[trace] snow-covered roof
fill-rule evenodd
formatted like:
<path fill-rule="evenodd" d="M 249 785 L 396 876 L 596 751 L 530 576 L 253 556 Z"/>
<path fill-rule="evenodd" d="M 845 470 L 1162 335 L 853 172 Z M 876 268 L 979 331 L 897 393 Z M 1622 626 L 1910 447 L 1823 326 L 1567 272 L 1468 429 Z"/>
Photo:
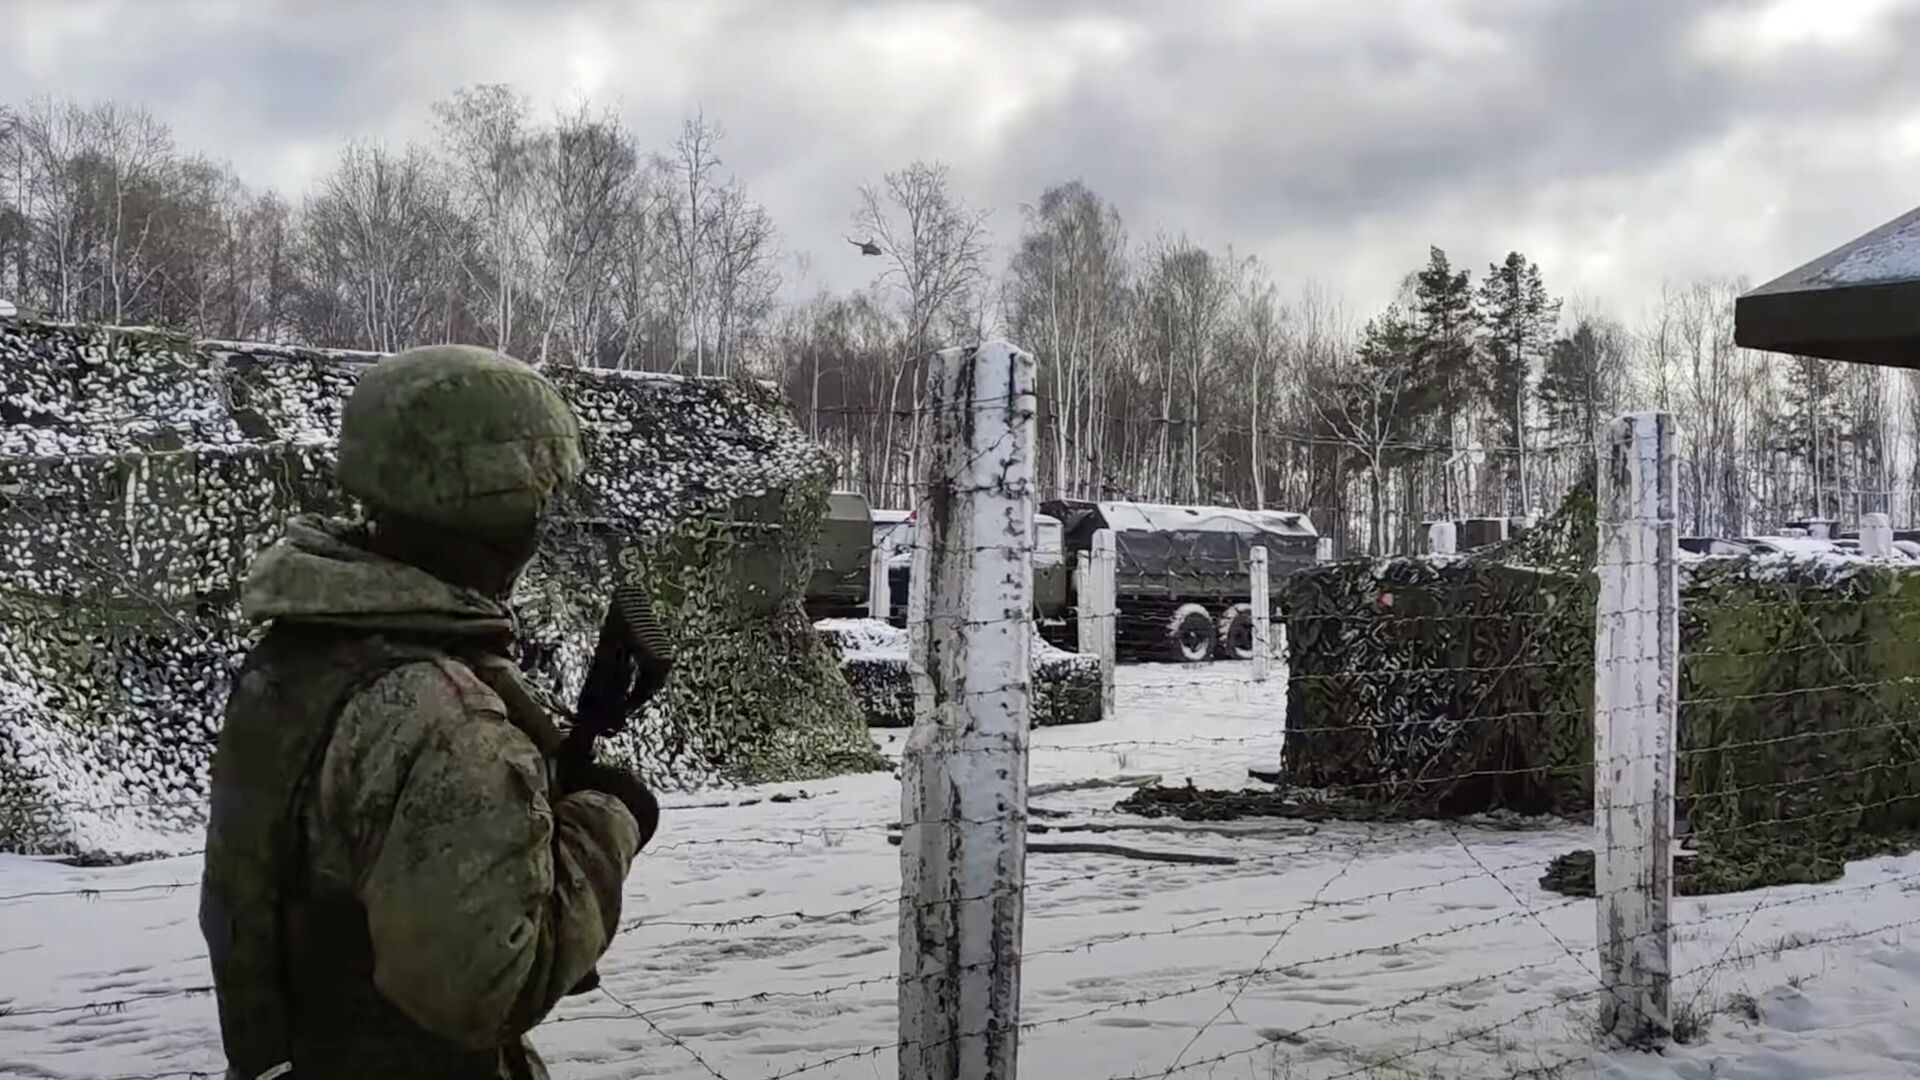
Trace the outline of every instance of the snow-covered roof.
<path fill-rule="evenodd" d="M 1742 538 L 1742 542 L 1757 548 L 1785 554 L 1806 555 L 1816 555 L 1835 554 L 1838 549 L 1832 541 L 1804 536 L 1755 536 Z"/>
<path fill-rule="evenodd" d="M 872 509 L 870 512 L 873 523 L 877 526 L 911 525 L 918 512 L 910 510 L 888 509 Z M 1059 524 L 1058 519 L 1044 513 L 1035 513 L 1035 522 Z"/>
<path fill-rule="evenodd" d="M 821 619 L 814 623 L 815 629 L 829 638 L 845 659 L 907 662 L 910 650 L 909 630 L 879 620 L 858 618 Z M 1030 639 L 1034 660 L 1054 661 L 1075 659 L 1077 654 L 1068 653 L 1051 645 L 1035 632 Z"/>
<path fill-rule="evenodd" d="M 1735 341 L 1743 347 L 1831 359 L 1920 369 L 1920 209 L 1916 209 L 1738 298 L 1735 316 Z"/>
<path fill-rule="evenodd" d="M 1260 511 L 1221 507 L 1180 506 L 1131 502 L 1100 502 L 1095 505 L 1108 526 L 1117 531 L 1226 531 L 1254 534 L 1274 534 L 1309 537 L 1318 535 L 1315 527 L 1305 514 L 1280 511 Z"/>
<path fill-rule="evenodd" d="M 1887 232 L 1868 237 L 1857 246 L 1847 249 L 1837 261 L 1810 274 L 1809 281 L 1835 285 L 1868 285 L 1920 278 L 1920 213 L 1908 215 Z"/>

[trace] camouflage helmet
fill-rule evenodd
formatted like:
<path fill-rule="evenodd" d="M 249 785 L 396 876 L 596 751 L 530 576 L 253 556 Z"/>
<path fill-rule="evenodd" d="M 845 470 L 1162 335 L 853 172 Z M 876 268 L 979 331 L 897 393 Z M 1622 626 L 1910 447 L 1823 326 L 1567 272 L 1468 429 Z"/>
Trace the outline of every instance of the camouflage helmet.
<path fill-rule="evenodd" d="M 579 477 L 583 467 L 578 425 L 570 407 L 546 378 L 522 362 L 484 348 L 456 344 L 412 348 L 378 362 L 365 372 L 343 409 L 336 476 L 344 489 L 374 510 L 394 513 L 453 531 L 471 532 L 481 537 L 513 537 L 537 521 L 554 495 Z"/>

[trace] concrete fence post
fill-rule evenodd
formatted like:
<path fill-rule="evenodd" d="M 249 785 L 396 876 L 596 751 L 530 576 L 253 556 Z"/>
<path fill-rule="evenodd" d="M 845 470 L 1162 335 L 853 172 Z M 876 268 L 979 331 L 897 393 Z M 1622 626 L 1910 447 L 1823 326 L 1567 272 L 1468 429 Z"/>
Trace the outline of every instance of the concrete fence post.
<path fill-rule="evenodd" d="M 1871 557 L 1889 557 L 1894 554 L 1893 539 L 1893 531 L 1889 516 L 1884 513 L 1875 512 L 1863 515 L 1860 533 L 1861 554 Z"/>
<path fill-rule="evenodd" d="M 1253 546 L 1249 553 L 1251 597 L 1252 644 L 1252 676 L 1255 681 L 1266 681 L 1270 673 L 1272 658 L 1270 585 L 1268 550 L 1263 546 Z"/>
<path fill-rule="evenodd" d="M 1083 655 L 1092 655 L 1096 652 L 1094 626 L 1090 613 L 1091 554 L 1088 550 L 1077 553 L 1074 573 L 1075 621 L 1077 652 Z"/>
<path fill-rule="evenodd" d="M 1672 887 L 1674 733 L 1676 724 L 1678 659 L 1677 432 L 1669 413 L 1623 415 L 1609 426 L 1601 449 L 1594 707 L 1597 934 L 1602 982 L 1599 1028 L 1603 1038 L 1631 1046 L 1658 1046 L 1671 1036 L 1670 906 Z"/>
<path fill-rule="evenodd" d="M 1094 532 L 1088 565 L 1088 592 L 1082 594 L 1084 603 L 1082 622 L 1091 625 L 1092 651 L 1098 658 L 1100 666 L 1102 720 L 1115 718 L 1118 615 L 1116 578 L 1117 564 L 1115 533 L 1110 529 L 1101 529 Z"/>
<path fill-rule="evenodd" d="M 892 601 L 888 569 L 890 553 L 886 544 L 875 543 L 871 549 L 868 570 L 869 578 L 868 614 L 871 619 L 885 621 L 890 618 Z"/>
<path fill-rule="evenodd" d="M 1016 1075 L 1023 915 L 1032 649 L 1033 452 L 1035 437 L 1035 363 L 1031 355 L 999 342 L 939 352 L 930 381 L 930 434 L 915 534 L 918 580 L 908 600 L 915 609 L 909 662 L 916 688 L 916 716 L 903 756 L 898 1075 L 904 1080 L 1013 1080 Z"/>

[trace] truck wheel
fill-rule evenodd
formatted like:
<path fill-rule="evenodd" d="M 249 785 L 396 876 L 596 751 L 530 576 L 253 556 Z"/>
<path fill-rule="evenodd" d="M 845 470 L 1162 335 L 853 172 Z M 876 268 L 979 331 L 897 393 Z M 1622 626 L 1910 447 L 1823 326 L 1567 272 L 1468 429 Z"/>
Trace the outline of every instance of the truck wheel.
<path fill-rule="evenodd" d="M 1221 615 L 1218 625 L 1220 648 L 1222 655 L 1235 660 L 1250 660 L 1254 653 L 1252 608 L 1249 604 L 1233 604 Z"/>
<path fill-rule="evenodd" d="M 1185 604 L 1175 610 L 1167 624 L 1166 643 L 1170 658 L 1185 663 L 1200 663 L 1213 659 L 1218 632 L 1213 619 L 1204 606 L 1197 604 Z"/>

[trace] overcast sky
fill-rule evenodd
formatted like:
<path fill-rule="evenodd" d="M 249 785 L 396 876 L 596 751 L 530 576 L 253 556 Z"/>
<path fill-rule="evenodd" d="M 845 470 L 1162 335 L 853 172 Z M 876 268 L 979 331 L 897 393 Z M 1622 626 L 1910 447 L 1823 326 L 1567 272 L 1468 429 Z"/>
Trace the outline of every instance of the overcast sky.
<path fill-rule="evenodd" d="M 545 110 L 583 97 L 618 107 L 645 143 L 664 148 L 684 116 L 701 107 L 726 130 L 722 156 L 774 215 L 788 250 L 812 255 L 811 284 L 860 285 L 873 267 L 844 242 L 857 185 L 918 157 L 948 162 L 961 196 L 988 209 L 999 241 L 1017 232 L 1020 209 L 1050 183 L 1078 177 L 1117 203 L 1138 239 L 1161 229 L 1261 256 L 1283 287 L 1319 280 L 1362 310 L 1385 300 L 1433 242 L 1478 270 L 1513 247 L 1539 260 L 1553 289 L 1633 315 L 1669 279 L 1744 274 L 1758 284 L 1920 203 L 1920 0 L 1054 0 L 897 3 L 878 0 L 673 0 L 623 3 L 396 0 L 364 2 L 0 0 L 0 101 L 43 93 L 140 102 L 174 126 L 180 145 L 229 160 L 248 181 L 298 194 L 351 135 L 400 142 L 429 133 L 429 104 L 467 83 L 510 82 Z"/>

